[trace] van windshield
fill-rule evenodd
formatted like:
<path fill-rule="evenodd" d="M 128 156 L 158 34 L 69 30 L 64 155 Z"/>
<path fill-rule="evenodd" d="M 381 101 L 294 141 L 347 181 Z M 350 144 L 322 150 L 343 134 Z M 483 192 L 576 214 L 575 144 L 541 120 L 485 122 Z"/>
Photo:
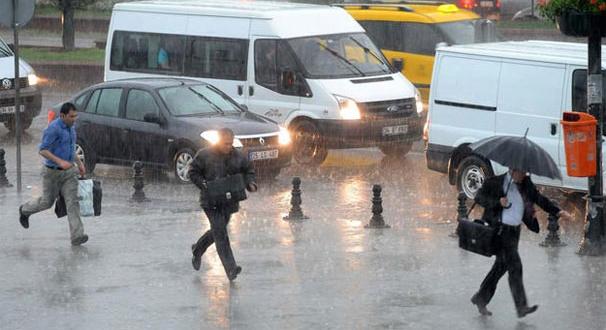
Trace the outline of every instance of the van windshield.
<path fill-rule="evenodd" d="M 226 95 L 209 85 L 191 85 L 189 86 L 168 87 L 157 90 L 160 96 L 172 114 L 176 116 L 189 116 L 232 113 L 237 113 L 241 112 L 240 108 Z"/>
<path fill-rule="evenodd" d="M 445 23 L 437 24 L 437 27 L 446 38 L 449 44 L 467 44 L 499 41 L 497 39 L 496 33 L 482 33 L 482 26 L 483 20 L 479 19 L 475 20 L 467 20 Z"/>
<path fill-rule="evenodd" d="M 353 33 L 351 34 L 325 35 L 291 39 L 288 42 L 302 66 L 306 77 L 320 79 L 331 79 L 389 74 L 393 72 L 386 59 L 365 33 Z"/>
<path fill-rule="evenodd" d="M 0 40 L 0 58 L 5 57 L 13 56 L 12 50 L 11 50 L 5 42 L 1 39 Z"/>

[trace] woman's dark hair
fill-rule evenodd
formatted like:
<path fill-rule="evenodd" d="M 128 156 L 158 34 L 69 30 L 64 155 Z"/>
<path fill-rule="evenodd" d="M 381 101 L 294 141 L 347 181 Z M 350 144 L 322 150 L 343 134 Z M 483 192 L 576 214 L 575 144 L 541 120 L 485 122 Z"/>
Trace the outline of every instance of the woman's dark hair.
<path fill-rule="evenodd" d="M 72 103 L 70 102 L 66 102 L 61 106 L 60 113 L 66 115 L 72 110 L 74 111 L 78 111 L 77 110 L 76 106 Z"/>

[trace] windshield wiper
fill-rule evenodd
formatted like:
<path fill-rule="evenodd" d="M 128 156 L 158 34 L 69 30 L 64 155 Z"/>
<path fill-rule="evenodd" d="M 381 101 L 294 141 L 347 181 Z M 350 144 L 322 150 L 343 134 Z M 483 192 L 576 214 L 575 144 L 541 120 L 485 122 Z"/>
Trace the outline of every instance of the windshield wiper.
<path fill-rule="evenodd" d="M 355 69 L 361 76 L 366 76 L 363 71 L 358 68 L 357 66 L 347 59 L 334 50 L 326 46 L 321 43 L 316 41 L 317 44 L 321 47 L 326 50 L 332 55 L 340 59 L 351 67 Z"/>
<path fill-rule="evenodd" d="M 360 47 L 364 50 L 364 52 L 371 55 L 382 64 L 385 65 L 386 65 L 384 61 L 376 54 L 367 47 L 353 37 L 351 36 L 349 36 L 349 40 L 350 39 Z M 386 73 L 391 73 L 390 71 L 380 66 L 381 70 Z"/>
<path fill-rule="evenodd" d="M 191 88 L 189 88 L 189 89 L 201 98 L 207 102 L 212 106 L 215 111 L 223 115 L 224 113 L 224 111 L 218 106 L 211 101 L 206 97 L 200 93 Z"/>

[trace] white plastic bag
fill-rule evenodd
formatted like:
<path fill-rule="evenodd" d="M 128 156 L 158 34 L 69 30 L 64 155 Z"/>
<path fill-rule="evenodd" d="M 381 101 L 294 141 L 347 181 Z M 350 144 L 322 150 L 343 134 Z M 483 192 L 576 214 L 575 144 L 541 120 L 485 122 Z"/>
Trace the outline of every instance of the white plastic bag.
<path fill-rule="evenodd" d="M 84 217 L 90 216 L 94 216 L 93 195 L 93 179 L 78 179 L 79 184 L 78 189 L 78 194 L 80 210 L 80 215 Z"/>

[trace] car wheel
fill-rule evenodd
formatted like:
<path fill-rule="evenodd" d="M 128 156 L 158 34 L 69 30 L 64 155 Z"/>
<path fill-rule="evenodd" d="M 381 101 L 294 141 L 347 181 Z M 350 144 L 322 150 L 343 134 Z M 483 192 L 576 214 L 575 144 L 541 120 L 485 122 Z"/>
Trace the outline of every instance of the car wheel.
<path fill-rule="evenodd" d="M 192 149 L 188 148 L 183 148 L 178 150 L 174 157 L 174 165 L 173 163 L 174 170 L 174 174 L 177 180 L 181 183 L 190 183 L 189 174 L 189 169 L 195 155 Z"/>
<path fill-rule="evenodd" d="M 82 141 L 78 141 L 76 145 L 76 155 L 85 166 L 87 173 L 92 174 L 95 168 L 96 164 L 96 155 L 93 149 L 89 147 Z"/>
<path fill-rule="evenodd" d="M 460 163 L 457 169 L 457 189 L 464 192 L 468 199 L 473 199 L 483 184 L 486 178 L 492 176 L 493 172 L 491 166 L 485 161 L 479 157 L 474 155 L 470 155 L 463 159 Z"/>
<path fill-rule="evenodd" d="M 319 166 L 326 159 L 328 152 L 325 142 L 316 124 L 309 120 L 300 120 L 291 126 L 294 142 L 294 158 L 298 164 L 310 166 Z"/>
<path fill-rule="evenodd" d="M 4 122 L 5 127 L 10 131 L 13 132 L 17 131 L 16 130 L 16 122 L 14 117 L 10 119 L 8 120 L 10 121 Z M 21 118 L 21 126 L 22 130 L 24 130 L 28 129 L 31 125 L 33 121 L 33 118 L 25 117 L 26 118 Z"/>
<path fill-rule="evenodd" d="M 412 142 L 408 142 L 406 143 L 396 144 L 384 145 L 380 145 L 379 148 L 386 156 L 396 158 L 401 158 L 405 157 L 407 153 L 411 150 L 412 146 Z"/>

